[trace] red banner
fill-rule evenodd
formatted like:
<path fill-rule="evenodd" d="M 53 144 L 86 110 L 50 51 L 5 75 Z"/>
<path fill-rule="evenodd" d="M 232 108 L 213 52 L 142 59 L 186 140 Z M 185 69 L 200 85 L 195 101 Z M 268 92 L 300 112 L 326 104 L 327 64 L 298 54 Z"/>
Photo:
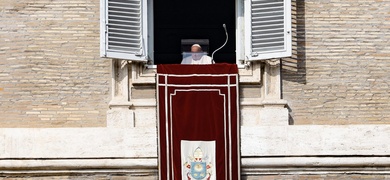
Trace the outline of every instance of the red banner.
<path fill-rule="evenodd" d="M 159 164 L 159 176 L 161 180 L 192 179 L 197 179 L 214 180 L 218 179 L 231 180 L 235 180 L 240 179 L 239 131 L 238 70 L 236 65 L 230 64 L 215 64 L 211 65 L 158 65 L 157 72 L 158 120 Z"/>

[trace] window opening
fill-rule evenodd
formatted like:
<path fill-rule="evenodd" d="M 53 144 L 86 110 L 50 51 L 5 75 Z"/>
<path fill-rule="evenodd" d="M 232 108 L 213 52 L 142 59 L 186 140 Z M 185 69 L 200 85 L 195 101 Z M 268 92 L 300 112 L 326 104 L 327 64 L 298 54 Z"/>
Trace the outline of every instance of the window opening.
<path fill-rule="evenodd" d="M 182 59 L 182 39 L 209 39 L 208 54 L 211 57 L 212 52 L 222 46 L 225 41 L 226 37 L 225 31 L 222 25 L 226 24 L 229 36 L 229 40 L 224 48 L 215 53 L 214 57 L 215 63 L 220 63 L 224 62 L 229 63 L 236 63 L 236 56 L 235 52 L 236 46 L 235 22 L 236 18 L 235 9 L 235 0 L 200 0 L 196 1 L 178 0 L 154 0 L 153 3 L 154 9 L 153 14 L 154 38 L 154 64 L 179 64 Z"/>

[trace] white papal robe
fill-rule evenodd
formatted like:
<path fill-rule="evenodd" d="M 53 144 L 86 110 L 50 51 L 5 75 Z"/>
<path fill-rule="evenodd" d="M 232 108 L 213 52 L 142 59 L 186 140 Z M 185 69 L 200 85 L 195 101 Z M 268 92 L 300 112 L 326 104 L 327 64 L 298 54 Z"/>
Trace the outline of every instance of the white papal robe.
<path fill-rule="evenodd" d="M 194 60 L 192 57 L 192 56 L 187 57 L 182 60 L 181 64 L 212 64 L 212 60 L 210 56 L 204 55 L 198 60 Z"/>

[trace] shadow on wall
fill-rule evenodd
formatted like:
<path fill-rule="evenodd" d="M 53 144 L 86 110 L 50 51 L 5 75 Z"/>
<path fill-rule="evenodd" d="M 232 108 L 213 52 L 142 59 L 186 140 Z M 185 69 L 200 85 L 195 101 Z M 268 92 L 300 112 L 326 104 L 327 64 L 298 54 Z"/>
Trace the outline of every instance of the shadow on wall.
<path fill-rule="evenodd" d="M 293 38 L 292 47 L 292 58 L 283 58 L 282 61 L 281 72 L 282 70 L 282 80 L 287 81 L 294 82 L 302 84 L 306 84 L 306 53 L 305 20 L 305 0 L 296 0 L 294 8 L 294 0 L 292 2 L 292 27 L 293 35 L 292 40 Z"/>
<path fill-rule="evenodd" d="M 292 58 L 282 58 L 281 63 L 281 75 L 282 81 L 293 82 L 301 84 L 307 84 L 306 77 L 306 42 L 305 19 L 305 0 L 292 0 L 292 30 L 293 34 L 292 41 Z M 291 107 L 287 106 L 289 113 L 289 125 L 294 125 L 294 120 L 291 115 L 292 111 Z M 282 91 L 282 99 L 283 97 L 283 89 Z M 282 90 L 283 88 L 283 84 L 282 82 Z"/>

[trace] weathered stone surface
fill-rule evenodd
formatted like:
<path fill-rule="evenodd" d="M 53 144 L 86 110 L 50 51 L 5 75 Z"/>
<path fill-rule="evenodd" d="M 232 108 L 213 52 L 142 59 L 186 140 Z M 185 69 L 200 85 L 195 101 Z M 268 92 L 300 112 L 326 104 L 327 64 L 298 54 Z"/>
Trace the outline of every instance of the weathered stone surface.
<path fill-rule="evenodd" d="M 0 127 L 104 127 L 106 123 L 106 112 L 108 108 L 110 81 L 110 60 L 99 58 L 99 2 L 81 1 L 51 1 L 47 0 L 39 1 L 16 0 L 14 1 L 6 0 L 0 2 L 0 30 L 0 115 Z"/>
<path fill-rule="evenodd" d="M 390 50 L 388 43 L 390 39 L 388 13 L 389 5 L 388 1 L 366 0 L 368 1 L 338 0 L 329 2 L 308 0 L 310 1 L 297 0 L 292 3 L 296 13 L 293 22 L 293 29 L 296 29 L 294 46 L 295 55 L 291 58 L 287 58 L 282 60 L 283 98 L 288 101 L 292 121 L 296 124 L 326 124 L 330 125 L 365 124 L 390 124 L 390 99 L 389 92 Z"/>

